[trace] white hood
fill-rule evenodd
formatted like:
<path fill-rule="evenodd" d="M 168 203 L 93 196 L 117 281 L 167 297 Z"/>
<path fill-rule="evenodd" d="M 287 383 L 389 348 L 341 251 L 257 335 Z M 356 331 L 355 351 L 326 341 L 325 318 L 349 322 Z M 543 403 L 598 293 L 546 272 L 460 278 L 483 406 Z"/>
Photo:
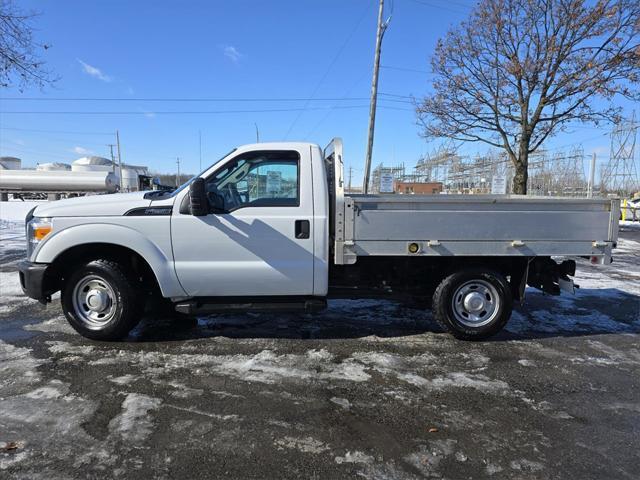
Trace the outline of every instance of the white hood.
<path fill-rule="evenodd" d="M 47 203 L 38 206 L 33 213 L 34 216 L 41 217 L 73 217 L 122 216 L 128 211 L 135 208 L 147 207 L 151 204 L 151 200 L 143 198 L 146 192 L 134 192 L 127 193 L 96 195 L 66 199 Z"/>

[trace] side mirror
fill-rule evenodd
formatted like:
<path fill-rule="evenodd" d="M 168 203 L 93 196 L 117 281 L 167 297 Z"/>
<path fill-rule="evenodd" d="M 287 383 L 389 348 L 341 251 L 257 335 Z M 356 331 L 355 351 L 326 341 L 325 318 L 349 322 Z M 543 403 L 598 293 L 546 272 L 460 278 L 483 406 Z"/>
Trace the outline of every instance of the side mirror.
<path fill-rule="evenodd" d="M 203 178 L 196 178 L 191 183 L 189 188 L 190 198 L 190 213 L 194 216 L 206 216 L 209 212 L 209 205 L 205 188 L 205 182 Z"/>
<path fill-rule="evenodd" d="M 226 213 L 224 198 L 223 196 L 216 192 L 208 192 L 208 198 L 209 204 L 214 213 Z"/>

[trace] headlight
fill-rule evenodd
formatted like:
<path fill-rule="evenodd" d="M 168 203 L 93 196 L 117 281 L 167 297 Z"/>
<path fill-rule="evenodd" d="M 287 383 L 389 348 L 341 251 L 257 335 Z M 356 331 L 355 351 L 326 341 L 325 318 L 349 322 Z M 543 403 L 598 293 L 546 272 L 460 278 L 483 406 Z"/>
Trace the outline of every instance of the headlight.
<path fill-rule="evenodd" d="M 52 227 L 51 218 L 43 218 L 35 217 L 27 223 L 26 233 L 27 241 L 27 258 L 30 258 L 37 245 L 48 235 L 52 232 Z"/>

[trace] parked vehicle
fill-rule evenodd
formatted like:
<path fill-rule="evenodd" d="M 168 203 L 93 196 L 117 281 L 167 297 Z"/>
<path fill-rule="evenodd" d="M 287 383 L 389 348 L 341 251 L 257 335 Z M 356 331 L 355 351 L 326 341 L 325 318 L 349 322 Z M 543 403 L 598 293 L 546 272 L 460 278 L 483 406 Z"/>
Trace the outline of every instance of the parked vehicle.
<path fill-rule="evenodd" d="M 335 138 L 325 150 L 310 143 L 263 143 L 239 147 L 174 192 L 141 192 L 64 200 L 36 207 L 27 217 L 27 260 L 20 264 L 20 278 L 25 294 L 44 303 L 59 289 L 63 311 L 71 325 L 85 337 L 103 340 L 121 339 L 137 324 L 148 301 L 167 303 L 179 313 L 190 314 L 244 310 L 295 310 L 311 312 L 325 307 L 327 298 L 383 297 L 431 299 L 435 318 L 451 333 L 461 339 L 483 339 L 498 332 L 510 318 L 513 302 L 523 300 L 526 284 L 554 295 L 573 288 L 574 260 L 554 261 L 555 256 L 585 257 L 598 264 L 609 264 L 618 236 L 619 200 L 476 195 L 345 195 L 341 139 Z"/>

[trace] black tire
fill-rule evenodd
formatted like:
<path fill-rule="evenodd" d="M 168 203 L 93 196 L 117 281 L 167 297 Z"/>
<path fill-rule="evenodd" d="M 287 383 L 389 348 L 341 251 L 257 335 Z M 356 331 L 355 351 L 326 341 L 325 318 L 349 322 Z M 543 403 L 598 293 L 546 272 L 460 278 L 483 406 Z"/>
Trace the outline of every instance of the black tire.
<path fill-rule="evenodd" d="M 459 271 L 448 276 L 439 284 L 434 293 L 432 307 L 435 318 L 442 327 L 456 338 L 466 340 L 481 340 L 492 336 L 499 332 L 506 324 L 511 316 L 513 303 L 511 289 L 505 277 L 499 273 L 486 269 L 474 268 Z M 465 299 L 470 302 L 477 302 L 469 305 L 479 311 L 467 309 Z"/>
<path fill-rule="evenodd" d="M 95 340 L 111 341 L 123 339 L 137 324 L 140 320 L 144 309 L 144 297 L 137 281 L 117 262 L 105 259 L 96 259 L 83 264 L 75 268 L 65 283 L 61 297 L 62 309 L 69 323 L 77 332 L 86 337 Z M 91 310 L 88 305 L 94 298 L 98 298 L 97 302 L 101 308 L 104 303 L 105 314 Z M 90 292 L 98 292 L 93 298 L 89 299 Z M 85 297 L 86 303 L 82 302 L 78 297 Z M 97 317 L 92 322 L 91 316 Z"/>

